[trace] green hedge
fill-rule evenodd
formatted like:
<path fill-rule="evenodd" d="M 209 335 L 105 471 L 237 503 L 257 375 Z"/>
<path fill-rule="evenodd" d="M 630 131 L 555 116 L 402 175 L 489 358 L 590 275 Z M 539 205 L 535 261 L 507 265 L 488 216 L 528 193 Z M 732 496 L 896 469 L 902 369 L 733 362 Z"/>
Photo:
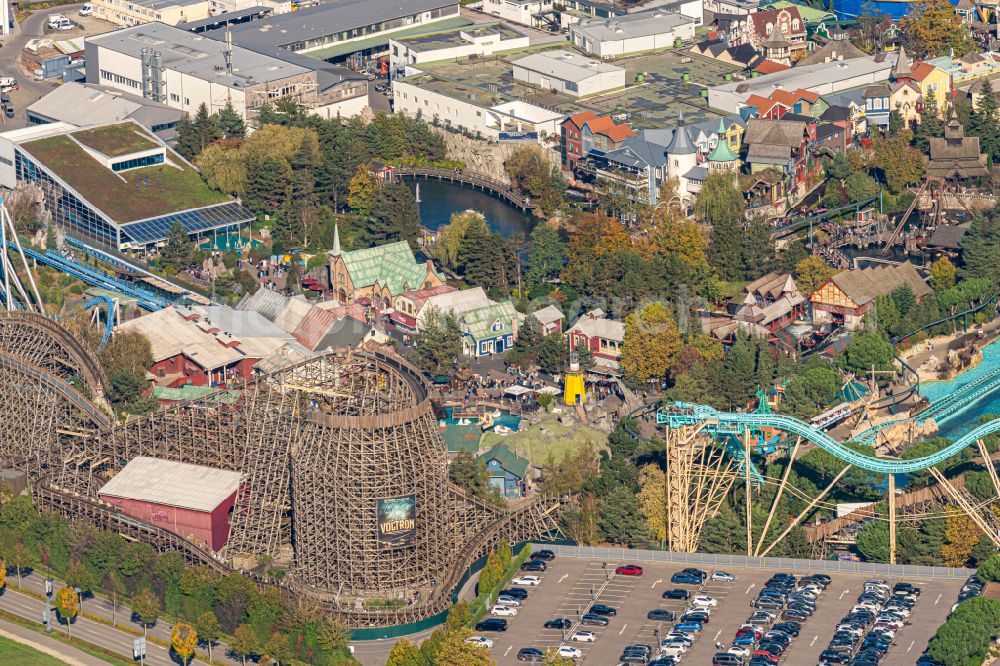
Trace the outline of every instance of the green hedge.
<path fill-rule="evenodd" d="M 481 620 L 488 610 L 487 604 L 489 599 L 494 599 L 498 596 L 499 592 L 505 588 L 509 582 L 519 571 L 521 566 L 530 556 L 531 552 L 531 548 L 530 544 L 526 544 L 512 560 L 510 565 L 504 573 L 500 583 L 490 590 L 480 590 L 476 598 L 470 606 L 471 613 L 471 617 L 469 625 L 471 627 Z"/>

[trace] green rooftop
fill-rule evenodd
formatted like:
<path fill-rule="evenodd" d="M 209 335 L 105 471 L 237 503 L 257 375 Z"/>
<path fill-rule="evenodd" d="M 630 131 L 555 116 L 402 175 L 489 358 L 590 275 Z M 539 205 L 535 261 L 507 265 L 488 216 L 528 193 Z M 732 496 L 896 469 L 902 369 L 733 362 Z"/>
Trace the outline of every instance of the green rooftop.
<path fill-rule="evenodd" d="M 478 452 L 482 431 L 480 423 L 467 424 L 469 425 L 450 424 L 442 430 L 442 436 L 446 444 L 449 453 L 468 452 L 474 454 Z"/>
<path fill-rule="evenodd" d="M 363 50 L 387 45 L 390 39 L 398 40 L 403 37 L 417 36 L 459 27 L 473 25 L 473 22 L 462 17 L 455 17 L 430 24 L 371 37 L 367 39 L 346 42 L 328 48 L 305 52 L 301 54 L 310 57 L 325 60 L 354 53 Z"/>
<path fill-rule="evenodd" d="M 825 21 L 836 21 L 834 13 L 786 0 L 778 0 L 765 6 L 769 9 L 777 9 L 796 8 L 801 18 L 807 23 L 819 23 Z"/>
<path fill-rule="evenodd" d="M 517 313 L 510 300 L 489 306 L 463 312 L 461 318 L 464 332 L 477 341 L 511 333 L 513 332 L 513 322 L 517 317 Z M 503 328 L 495 331 L 493 327 L 498 320 L 503 324 Z"/>
<path fill-rule="evenodd" d="M 529 463 L 529 459 L 519 456 L 505 444 L 499 443 L 478 457 L 484 461 L 497 460 L 503 469 L 509 472 L 519 479 L 524 479 Z"/>
<path fill-rule="evenodd" d="M 386 285 L 393 296 L 400 294 L 408 288 L 418 289 L 423 287 L 427 274 L 427 265 L 417 261 L 407 241 L 400 241 L 385 245 L 347 252 L 341 254 L 355 289 L 367 287 L 375 284 Z"/>
<path fill-rule="evenodd" d="M 80 130 L 72 133 L 73 137 L 80 143 L 109 157 L 114 157 L 156 148 L 160 145 L 153 140 L 134 123 L 122 123 L 114 125 L 107 125 L 91 129 Z"/>
<path fill-rule="evenodd" d="M 220 404 L 234 404 L 240 396 L 240 390 L 229 390 L 221 391 L 216 388 L 204 386 L 197 386 L 188 384 L 181 387 L 163 387 L 157 386 L 152 389 L 152 397 L 158 400 L 175 402 L 197 400 L 205 398 L 210 398 L 212 402 Z"/>
<path fill-rule="evenodd" d="M 228 202 L 230 198 L 209 188 L 195 169 L 170 150 L 165 150 L 168 163 L 114 173 L 94 158 L 69 135 L 63 134 L 24 143 L 19 146 L 115 223 L 122 224 Z"/>

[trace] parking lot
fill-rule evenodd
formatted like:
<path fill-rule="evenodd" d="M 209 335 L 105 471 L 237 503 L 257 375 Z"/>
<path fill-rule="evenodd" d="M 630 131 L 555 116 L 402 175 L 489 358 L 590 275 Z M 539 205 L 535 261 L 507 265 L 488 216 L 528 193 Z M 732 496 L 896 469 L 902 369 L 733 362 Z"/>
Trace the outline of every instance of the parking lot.
<path fill-rule="evenodd" d="M 553 648 L 565 644 L 581 649 L 582 654 L 577 663 L 617 665 L 624 646 L 644 642 L 654 647 L 671 630 L 671 623 L 647 620 L 648 611 L 661 608 L 679 614 L 687 608 L 687 601 L 662 599 L 664 590 L 681 588 L 719 600 L 707 623 L 681 661 L 686 664 L 710 664 L 718 642 L 728 649 L 737 630 L 754 610 L 751 605 L 761 587 L 777 570 L 725 568 L 736 577 L 735 582 L 706 581 L 702 586 L 672 584 L 669 578 L 684 566 L 677 564 L 643 564 L 643 576 L 613 575 L 615 567 L 626 562 L 603 562 L 564 557 L 552 561 L 539 586 L 528 588 L 529 596 L 515 617 L 507 618 L 510 626 L 505 633 L 483 633 L 494 641 L 493 653 L 499 664 L 515 664 L 518 651 L 524 647 Z M 943 623 L 965 579 L 922 579 L 896 577 L 888 580 L 891 585 L 904 580 L 921 588 L 922 593 L 905 625 L 900 629 L 883 661 L 882 666 L 913 665 L 938 626 Z M 820 596 L 815 613 L 803 622 L 802 631 L 782 656 L 781 664 L 814 664 L 833 635 L 838 621 L 850 610 L 869 575 L 831 574 L 832 582 Z M 577 621 L 593 602 L 617 608 L 607 627 L 577 625 Z M 545 629 L 544 622 L 559 617 L 566 617 L 575 624 L 568 630 Z M 578 629 L 594 631 L 594 643 L 562 640 Z"/>

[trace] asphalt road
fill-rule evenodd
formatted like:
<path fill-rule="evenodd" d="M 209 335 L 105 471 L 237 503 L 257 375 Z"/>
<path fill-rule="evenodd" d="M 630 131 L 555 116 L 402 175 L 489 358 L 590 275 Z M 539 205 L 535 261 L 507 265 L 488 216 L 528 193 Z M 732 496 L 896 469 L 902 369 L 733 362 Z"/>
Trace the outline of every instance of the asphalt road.
<path fill-rule="evenodd" d="M 608 581 L 601 562 L 572 558 L 558 558 L 544 575 L 541 585 L 529 589 L 529 597 L 516 617 L 508 618 L 509 628 L 505 633 L 482 633 L 495 641 L 493 652 L 500 666 L 514 665 L 519 648 L 530 646 L 545 649 L 565 644 L 579 648 L 583 654 L 577 664 L 616 665 L 623 648 L 632 643 L 646 643 L 655 646 L 659 636 L 669 631 L 669 625 L 646 620 L 647 612 L 658 607 L 680 613 L 684 608 L 684 602 L 661 599 L 662 591 L 673 588 L 683 588 L 718 599 L 718 605 L 712 610 L 710 621 L 683 659 L 683 663 L 707 664 L 716 650 L 715 642 L 721 643 L 728 648 L 738 628 L 754 610 L 750 605 L 767 579 L 780 569 L 727 569 L 737 580 L 729 583 L 707 581 L 702 588 L 672 584 L 669 579 L 682 565 L 645 565 L 642 577 L 613 576 Z M 883 666 L 913 665 L 939 625 L 944 622 L 964 580 L 897 578 L 890 579 L 890 585 L 904 580 L 920 587 L 923 592 L 909 621 L 901 628 L 883 662 Z M 868 575 L 832 574 L 833 584 L 820 596 L 815 614 L 804 622 L 802 631 L 783 656 L 782 663 L 794 666 L 814 664 L 832 637 L 836 625 L 854 604 Z M 546 620 L 561 616 L 575 621 L 593 600 L 614 607 L 619 611 L 606 627 L 580 627 L 596 634 L 594 643 L 564 642 L 561 631 L 543 629 Z M 622 562 L 608 562 L 609 571 Z"/>
<path fill-rule="evenodd" d="M 17 60 L 24 47 L 31 39 L 43 37 L 47 16 L 54 14 L 75 14 L 80 5 L 64 5 L 35 12 L 19 25 L 19 30 L 11 35 L 0 47 L 0 76 L 11 76 L 18 81 L 19 89 L 10 93 L 11 100 L 16 111 L 14 120 L 3 118 L 3 124 L 0 128 L 7 129 L 25 126 L 25 109 L 33 103 L 56 87 L 54 83 L 34 80 L 19 70 Z"/>
<path fill-rule="evenodd" d="M 121 630 L 80 616 L 73 622 L 72 635 L 95 645 L 109 649 L 131 658 L 134 635 Z M 0 598 L 0 608 L 32 621 L 41 624 L 45 603 L 32 596 L 18 592 L 7 587 Z M 126 626 L 133 632 L 141 631 L 142 627 L 131 621 L 131 610 L 120 603 L 114 611 L 111 601 L 98 597 L 84 599 L 82 606 L 82 612 L 96 616 L 111 624 L 113 614 L 117 625 Z M 170 658 L 169 650 L 151 642 L 147 642 L 148 655 L 145 663 L 166 666 L 175 666 L 175 662 Z M 169 644 L 172 625 L 161 620 L 147 630 L 148 635 Z M 35 573 L 22 576 L 22 586 L 39 594 L 44 594 L 45 578 Z M 219 644 L 213 647 L 212 655 L 214 660 L 237 665 L 242 661 L 226 655 L 226 646 Z M 66 632 L 66 624 L 53 624 L 54 630 Z M 11 573 L 9 581 L 14 582 L 15 576 Z"/>

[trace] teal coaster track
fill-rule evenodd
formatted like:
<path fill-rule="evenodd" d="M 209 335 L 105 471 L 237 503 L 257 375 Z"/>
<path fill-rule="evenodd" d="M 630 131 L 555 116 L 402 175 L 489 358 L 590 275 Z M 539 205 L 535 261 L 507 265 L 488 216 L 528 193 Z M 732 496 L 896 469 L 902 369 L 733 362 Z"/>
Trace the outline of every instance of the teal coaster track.
<path fill-rule="evenodd" d="M 985 423 L 960 438 L 950 445 L 931 455 L 911 460 L 901 460 L 877 457 L 858 452 L 811 425 L 788 415 L 721 412 L 709 406 L 677 402 L 665 404 L 656 411 L 656 424 L 672 428 L 695 426 L 703 426 L 703 432 L 716 435 L 741 436 L 747 429 L 774 428 L 799 436 L 817 445 L 847 463 L 871 471 L 889 474 L 907 473 L 930 468 L 955 455 L 984 437 L 1000 430 L 1000 418 Z M 849 441 L 861 443 L 857 438 Z"/>

